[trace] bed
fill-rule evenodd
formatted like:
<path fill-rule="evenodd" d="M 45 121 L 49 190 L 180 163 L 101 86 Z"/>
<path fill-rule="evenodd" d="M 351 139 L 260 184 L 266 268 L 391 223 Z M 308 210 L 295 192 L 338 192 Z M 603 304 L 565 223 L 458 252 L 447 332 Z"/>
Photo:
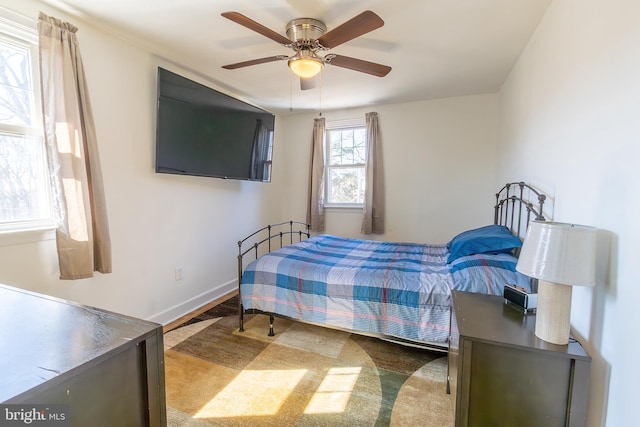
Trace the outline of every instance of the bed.
<path fill-rule="evenodd" d="M 530 279 L 516 271 L 517 255 L 526 226 L 531 219 L 544 220 L 542 212 L 546 197 L 526 183 L 507 183 L 497 194 L 494 209 L 494 223 L 460 233 L 445 244 L 430 244 L 377 241 L 347 238 L 325 234 L 311 236 L 307 224 L 293 221 L 267 226 L 238 241 L 239 307 L 239 330 L 244 330 L 244 313 L 264 313 L 270 316 L 269 336 L 274 334 L 274 315 L 439 350 L 446 350 L 449 331 L 451 290 L 502 295 L 504 284 L 515 284 L 531 291 Z M 246 258 L 251 252 L 255 258 L 245 266 Z M 525 200 L 525 195 L 536 198 L 535 203 Z"/>

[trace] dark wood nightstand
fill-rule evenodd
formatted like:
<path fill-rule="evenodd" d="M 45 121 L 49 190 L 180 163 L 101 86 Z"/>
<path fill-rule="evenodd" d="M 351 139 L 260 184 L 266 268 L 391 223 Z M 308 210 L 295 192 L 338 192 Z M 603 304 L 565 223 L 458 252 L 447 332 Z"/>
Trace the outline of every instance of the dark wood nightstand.
<path fill-rule="evenodd" d="M 569 345 L 555 345 L 535 337 L 535 314 L 525 314 L 505 304 L 503 297 L 453 291 L 453 306 L 451 312 L 451 330 L 448 361 L 448 388 L 454 396 L 455 426 L 583 426 L 585 422 L 591 358 L 578 341 L 571 338 Z"/>

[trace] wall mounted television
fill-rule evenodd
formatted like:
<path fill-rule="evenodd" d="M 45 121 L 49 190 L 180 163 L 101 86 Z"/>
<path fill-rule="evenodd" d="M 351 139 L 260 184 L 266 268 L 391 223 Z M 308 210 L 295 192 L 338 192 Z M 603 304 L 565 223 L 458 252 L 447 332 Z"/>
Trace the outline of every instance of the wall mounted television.
<path fill-rule="evenodd" d="M 271 172 L 275 116 L 271 113 L 181 76 L 158 66 L 158 85 L 156 131 L 156 173 L 163 173 L 258 181 L 271 181 Z"/>

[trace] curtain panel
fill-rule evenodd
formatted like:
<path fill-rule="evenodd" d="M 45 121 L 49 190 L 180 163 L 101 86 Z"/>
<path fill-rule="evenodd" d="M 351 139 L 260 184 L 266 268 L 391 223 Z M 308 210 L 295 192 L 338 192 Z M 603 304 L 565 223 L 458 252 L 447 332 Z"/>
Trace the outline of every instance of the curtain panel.
<path fill-rule="evenodd" d="M 310 226 L 310 231 L 323 232 L 325 228 L 324 203 L 324 155 L 325 117 L 314 119 L 314 123 L 312 139 L 312 145 L 310 165 L 310 171 L 307 208 L 307 222 Z"/>
<path fill-rule="evenodd" d="M 384 186 L 384 179 L 382 163 L 381 138 L 379 132 L 378 114 L 375 112 L 366 113 L 366 143 L 365 166 L 366 181 L 365 196 L 365 201 L 363 211 L 363 219 L 361 229 L 361 233 L 366 234 L 380 234 L 384 233 L 384 201 L 385 197 Z"/>
<path fill-rule="evenodd" d="M 84 70 L 76 35 L 77 27 L 40 13 L 38 25 L 40 66 L 45 140 L 52 184 L 53 202 L 58 224 L 56 239 L 61 279 L 79 279 L 93 276 L 93 272 L 110 273 L 112 268 L 111 249 L 105 199 L 93 117 Z"/>

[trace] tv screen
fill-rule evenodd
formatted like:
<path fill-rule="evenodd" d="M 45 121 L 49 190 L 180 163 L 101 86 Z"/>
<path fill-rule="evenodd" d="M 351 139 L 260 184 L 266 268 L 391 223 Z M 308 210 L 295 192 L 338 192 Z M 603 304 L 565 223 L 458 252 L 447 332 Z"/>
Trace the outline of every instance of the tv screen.
<path fill-rule="evenodd" d="M 273 114 L 222 93 L 162 68 L 158 66 L 158 97 L 156 127 L 156 172 L 164 173 L 259 181 L 270 181 L 274 126 L 275 118 Z"/>

